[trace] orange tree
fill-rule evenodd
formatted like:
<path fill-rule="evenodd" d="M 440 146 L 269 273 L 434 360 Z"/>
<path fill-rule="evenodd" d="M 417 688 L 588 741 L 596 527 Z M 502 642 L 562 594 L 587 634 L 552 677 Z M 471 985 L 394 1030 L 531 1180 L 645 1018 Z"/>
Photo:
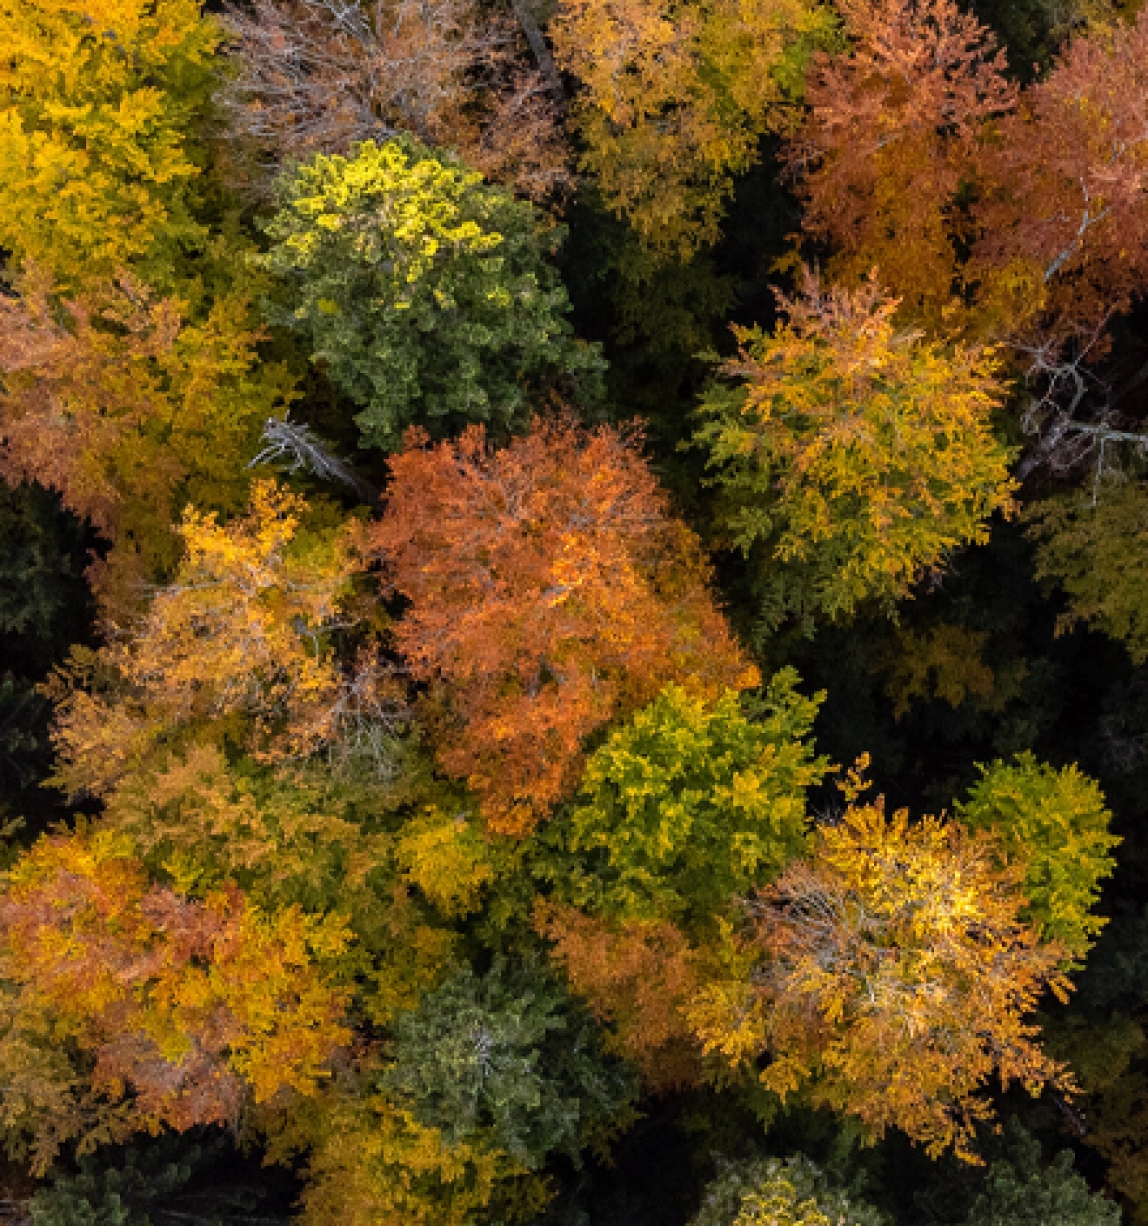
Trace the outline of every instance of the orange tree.
<path fill-rule="evenodd" d="M 406 451 L 391 460 L 392 479 L 386 513 L 369 535 L 396 590 L 411 601 L 394 637 L 415 678 L 430 684 L 440 764 L 451 774 L 466 780 L 480 798 L 489 828 L 523 834 L 574 789 L 582 770 L 582 740 L 604 724 L 650 701 L 666 682 L 677 679 L 705 694 L 755 684 L 757 671 L 744 659 L 706 587 L 709 573 L 696 537 L 674 516 L 632 437 L 606 427 L 587 433 L 566 422 L 536 420 L 528 434 L 499 451 L 489 449 L 482 427 L 472 427 L 457 441 L 429 447 L 420 431 L 408 434 Z"/>

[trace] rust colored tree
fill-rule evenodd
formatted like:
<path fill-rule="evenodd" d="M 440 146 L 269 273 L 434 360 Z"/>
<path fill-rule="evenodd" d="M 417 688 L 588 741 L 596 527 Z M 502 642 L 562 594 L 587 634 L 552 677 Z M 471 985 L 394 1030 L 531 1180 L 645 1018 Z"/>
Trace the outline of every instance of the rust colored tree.
<path fill-rule="evenodd" d="M 707 693 L 756 684 L 757 671 L 744 659 L 707 588 L 708 569 L 695 536 L 676 519 L 631 436 L 607 427 L 588 434 L 565 421 L 535 421 L 529 433 L 502 450 L 490 450 L 482 427 L 472 427 L 457 441 L 430 448 L 421 432 L 410 432 L 405 451 L 393 459 L 389 506 L 370 537 L 396 589 L 412 603 L 394 633 L 415 677 L 434 687 L 439 763 L 478 792 L 490 829 L 523 835 L 574 787 L 581 773 L 583 739 L 608 721 L 647 703 L 672 679 Z"/>
<path fill-rule="evenodd" d="M 807 235 L 830 244 L 833 254 L 828 270 L 834 279 L 856 284 L 877 267 L 882 282 L 902 301 L 905 312 L 935 323 L 959 286 L 956 241 L 966 235 L 967 224 L 955 202 L 959 191 L 975 172 L 976 151 L 985 122 L 1014 109 L 1017 89 L 1004 76 L 1005 62 L 990 32 L 952 0 L 845 0 L 841 5 L 851 46 L 838 57 L 817 56 L 807 84 L 808 119 L 788 147 L 787 158 L 807 204 L 804 225 Z"/>

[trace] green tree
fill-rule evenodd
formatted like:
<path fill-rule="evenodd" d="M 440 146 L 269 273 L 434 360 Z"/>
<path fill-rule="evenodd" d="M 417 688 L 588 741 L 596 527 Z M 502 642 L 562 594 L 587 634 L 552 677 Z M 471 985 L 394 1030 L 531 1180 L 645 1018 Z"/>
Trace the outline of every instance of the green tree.
<path fill-rule="evenodd" d="M 822 1171 L 801 1154 L 782 1159 L 768 1158 L 728 1165 L 706 1188 L 701 1209 L 691 1220 L 690 1226 L 887 1226 L 888 1218 L 878 1210 L 831 1186 Z"/>
<path fill-rule="evenodd" d="M 291 307 L 273 312 L 275 321 L 308 334 L 316 361 L 324 364 L 334 382 L 364 409 L 357 419 L 367 445 L 396 449 L 405 427 L 415 422 L 444 432 L 467 422 L 487 422 L 500 431 L 527 422 L 530 392 L 556 385 L 595 397 L 603 363 L 595 348 L 573 339 L 566 317 L 569 298 L 544 254 L 561 240 L 561 230 L 546 227 L 531 204 L 516 201 L 507 189 L 489 185 L 450 154 L 426 149 L 407 137 L 378 146 L 370 141 L 355 147 L 352 157 L 318 156 L 284 176 L 278 184 L 279 210 L 266 229 L 274 244 L 263 262 L 288 282 Z"/>
<path fill-rule="evenodd" d="M 999 761 L 981 768 L 981 778 L 971 789 L 967 800 L 954 806 L 957 818 L 971 828 L 993 830 L 1010 858 L 1016 857 L 1026 865 L 1022 888 L 1029 901 L 1023 917 L 1036 924 L 1044 935 L 1060 940 L 1076 957 L 1083 957 L 1106 920 L 1091 913 L 1099 897 L 1100 882 L 1111 875 L 1116 865 L 1110 852 L 1121 840 L 1108 832 L 1111 816 L 1099 785 L 1073 765 L 1060 770 L 1039 762 L 1027 751 L 1010 763 Z"/>
<path fill-rule="evenodd" d="M 1100 1193 L 1091 1192 L 1084 1178 L 1074 1170 L 1072 1151 L 1061 1150 L 1050 1165 L 1043 1160 L 1039 1143 L 1017 1124 L 1010 1122 L 1006 1157 L 993 1162 L 988 1170 L 984 1186 L 971 1208 L 962 1226 L 1119 1226 L 1121 1215 L 1119 1207 Z"/>
<path fill-rule="evenodd" d="M 438 1128 L 454 1145 L 483 1135 L 527 1169 L 537 1169 L 550 1153 L 562 1152 L 576 1159 L 584 1145 L 601 1141 L 631 1121 L 635 1082 L 624 1066 L 601 1055 L 595 1026 L 572 1002 L 556 981 L 527 962 L 512 966 L 498 958 L 489 972 L 479 977 L 468 966 L 396 1021 L 387 1085 L 424 1126 Z"/>
<path fill-rule="evenodd" d="M 555 824 L 553 836 L 563 852 L 552 869 L 561 892 L 574 902 L 599 914 L 642 919 L 705 920 L 757 884 L 763 884 L 806 848 L 806 792 L 823 778 L 828 761 L 814 756 L 808 737 L 823 694 L 807 700 L 796 692 L 797 673 L 788 668 L 777 674 L 759 697 L 728 692 L 712 702 L 673 685 L 610 736 L 589 760 L 580 792 L 569 814 Z"/>

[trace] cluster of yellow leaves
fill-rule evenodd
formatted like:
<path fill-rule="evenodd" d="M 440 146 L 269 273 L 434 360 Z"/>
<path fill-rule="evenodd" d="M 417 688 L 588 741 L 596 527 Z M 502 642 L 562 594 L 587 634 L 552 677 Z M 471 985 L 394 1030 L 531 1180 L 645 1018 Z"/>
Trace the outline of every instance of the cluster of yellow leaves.
<path fill-rule="evenodd" d="M 679 680 L 702 694 L 754 685 L 760 678 L 742 654 L 707 588 L 708 570 L 696 537 L 670 513 L 667 499 L 632 440 L 611 427 L 588 433 L 560 419 L 535 422 L 529 433 L 500 450 L 489 449 L 482 428 L 470 427 L 458 441 L 427 448 L 424 435 L 411 433 L 406 451 L 391 460 L 392 482 L 387 512 L 369 534 L 398 590 L 412 602 L 394 633 L 414 677 L 435 687 L 440 708 L 427 708 L 436 725 L 438 759 L 449 774 L 465 779 L 480 798 L 488 828 L 510 834 L 524 834 L 575 788 L 582 769 L 584 737 L 651 700 L 668 681 Z"/>
<path fill-rule="evenodd" d="M 249 323 L 251 303 L 244 293 L 221 295 L 198 323 L 189 321 L 175 300 L 158 297 L 131 275 L 94 287 L 61 305 L 50 276 L 33 266 L 17 283 L 18 298 L 0 298 L 0 474 L 11 481 L 34 480 L 59 492 L 65 505 L 117 545 L 107 562 L 92 567 L 105 610 L 113 615 L 134 609 L 143 600 L 143 583 L 170 575 L 179 546 L 170 528 L 184 499 L 226 511 L 238 510 L 246 495 L 247 475 L 239 458 L 250 451 L 267 417 L 290 391 L 287 376 L 273 365 L 253 374 L 260 332 Z"/>
<path fill-rule="evenodd" d="M 68 293 L 132 266 L 167 279 L 181 248 L 201 242 L 204 236 L 189 207 L 192 181 L 200 174 L 192 131 L 207 100 L 213 77 L 212 58 L 223 34 L 219 25 L 204 17 L 198 0 L 3 0 L 0 8 L 0 200 L 0 245 L 14 253 L 16 260 L 34 259 Z"/>
<path fill-rule="evenodd" d="M 584 144 L 582 167 L 594 175 L 607 205 L 630 220 L 645 246 L 657 253 L 688 258 L 699 246 L 716 241 L 723 207 L 737 175 L 754 163 L 762 134 L 781 126 L 784 101 L 800 83 L 800 66 L 809 47 L 832 28 L 826 8 L 806 0 L 563 0 L 550 28 L 559 65 L 579 78 L 582 89 L 574 104 L 573 121 Z"/>
<path fill-rule="evenodd" d="M 128 839 L 113 831 L 44 838 L 14 866 L 1 901 L 3 976 L 10 987 L 5 1004 L 7 1026 L 0 1045 L 26 1044 L 29 1032 L 83 1061 L 89 1090 L 108 1104 L 124 1104 L 117 1123 L 121 1132 L 233 1121 L 246 1097 L 267 1102 L 286 1092 L 314 1096 L 335 1053 L 351 1040 L 343 1021 L 345 994 L 327 982 L 317 963 L 342 953 L 350 937 L 341 920 L 312 920 L 295 908 L 262 914 L 235 887 L 209 894 L 202 903 L 150 882 Z M 60 1141 L 86 1132 L 82 1114 L 59 1103 L 36 1137 L 37 1164 L 47 1165 Z"/>
<path fill-rule="evenodd" d="M 907 596 L 913 584 L 959 546 L 987 540 L 989 516 L 1013 508 L 1008 449 L 993 436 L 990 418 L 1004 396 L 992 351 L 939 345 L 895 327 L 896 303 L 871 281 L 855 292 L 835 287 L 824 293 L 810 276 L 801 299 L 782 301 L 789 315 L 770 337 L 758 329 L 736 330 L 742 354 L 721 368 L 724 374 L 742 381 L 735 389 L 713 389 L 702 406 L 706 420 L 696 439 L 709 450 L 714 482 L 721 487 L 723 523 L 733 543 L 744 550 L 764 548 L 763 604 L 767 624 L 792 615 L 810 625 L 819 615 L 833 619 L 848 615 L 864 599 L 890 601 Z"/>
<path fill-rule="evenodd" d="M 386 676 L 367 671 L 365 680 L 345 677 L 335 658 L 329 635 L 343 623 L 341 603 L 362 563 L 353 544 L 353 526 L 309 533 L 301 529 L 307 502 L 270 482 L 257 482 L 247 515 L 220 526 L 215 515 L 188 510 L 180 530 L 187 551 L 174 583 L 157 593 L 144 617 L 122 638 L 112 640 L 98 655 L 98 666 L 115 677 L 115 701 L 78 686 L 76 678 L 58 677 L 59 710 L 55 740 L 60 757 L 59 782 L 68 792 L 105 792 L 155 745 L 214 727 L 214 737 L 231 738 L 264 760 L 310 754 L 331 740 L 354 708 L 385 703 Z"/>
<path fill-rule="evenodd" d="M 797 862 L 749 902 L 754 944 L 764 956 L 751 981 L 759 1023 L 748 1028 L 736 1010 L 726 1021 L 713 1009 L 701 1029 L 707 1048 L 746 1059 L 766 1048 L 771 1059 L 762 1075 L 763 1084 L 783 1097 L 803 1087 L 813 1102 L 855 1115 L 878 1137 L 891 1125 L 902 1129 L 936 1155 L 951 1146 L 965 1160 L 978 1161 L 971 1150 L 975 1122 L 991 1119 L 992 1110 L 982 1093 L 994 1074 L 1004 1087 L 1017 1080 L 1034 1095 L 1047 1084 L 1070 1090 L 1069 1076 L 1034 1043 L 1038 1028 L 1028 1018 L 1045 988 L 1063 999 L 1069 985 L 1059 970 L 1068 951 L 1056 942 L 1041 943 L 1036 929 L 1021 921 L 1023 868 L 1001 868 L 994 840 L 928 816 L 911 825 L 904 810 L 888 816 L 880 804 L 849 807 L 839 824 L 821 827 L 811 863 Z M 750 1039 L 739 1052 L 726 1041 L 736 1027 Z"/>
<path fill-rule="evenodd" d="M 303 1226 L 376 1226 L 381 1222 L 401 1222 L 410 1226 L 469 1226 L 480 1211 L 488 1207 L 505 1180 L 523 1172 L 502 1153 L 477 1142 L 451 1142 L 440 1130 L 420 1123 L 409 1111 L 397 1107 L 381 1094 L 367 1094 L 360 1098 L 345 1098 L 327 1105 L 321 1136 L 310 1157 L 308 1183 L 302 1198 Z"/>

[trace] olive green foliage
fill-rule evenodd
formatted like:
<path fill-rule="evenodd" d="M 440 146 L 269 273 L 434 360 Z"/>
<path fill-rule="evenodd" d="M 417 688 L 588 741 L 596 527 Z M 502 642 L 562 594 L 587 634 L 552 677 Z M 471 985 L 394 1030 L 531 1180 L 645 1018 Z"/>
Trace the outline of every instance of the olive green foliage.
<path fill-rule="evenodd" d="M 966 801 L 955 806 L 956 817 L 970 827 L 995 831 L 1010 857 L 1022 860 L 1026 867 L 1023 887 L 1028 898 L 1027 918 L 1039 925 L 1044 936 L 1061 940 L 1075 956 L 1083 956 L 1106 921 L 1091 913 L 1099 896 L 1099 882 L 1111 875 L 1116 864 L 1110 852 L 1121 840 L 1109 832 L 1111 816 L 1098 783 L 1072 766 L 1059 770 L 1039 762 L 1027 751 L 1010 763 L 999 761 L 981 769 L 981 778 L 972 788 Z"/>
<path fill-rule="evenodd" d="M 1083 622 L 1123 643 L 1135 664 L 1148 662 L 1148 483 L 1130 481 L 1102 486 L 1095 500 L 1089 491 L 1079 491 L 1034 505 L 1026 515 L 1032 521 L 1031 534 L 1037 541 L 1035 578 L 1062 589 L 1068 598 L 1068 609 L 1059 622 L 1061 631 Z"/>
<path fill-rule="evenodd" d="M 690 1226 L 890 1226 L 887 1217 L 876 1209 L 830 1186 L 822 1171 L 804 1156 L 796 1155 L 785 1159 L 769 1158 L 729 1165 L 706 1189 L 701 1209 L 690 1222 Z"/>
<path fill-rule="evenodd" d="M 600 1054 L 597 1029 L 550 976 L 527 961 L 512 967 L 499 958 L 488 973 L 479 977 L 469 966 L 422 1000 L 417 1009 L 398 1018 L 390 1054 L 394 1062 L 387 1075 L 388 1088 L 409 1104 L 420 1123 L 440 1129 L 454 1144 L 483 1137 L 528 1169 L 537 1169 L 550 1153 L 561 1152 L 575 1159 L 585 1145 L 599 1143 L 634 1119 L 630 1105 L 637 1089 L 631 1072 Z"/>
<path fill-rule="evenodd" d="M 1084 1178 L 1074 1169 L 1072 1152 L 1062 1150 L 1050 1164 L 1044 1161 L 1039 1143 L 1015 1123 L 1008 1130 L 1008 1157 L 992 1163 L 987 1173 L 984 1189 L 978 1196 L 962 1226 L 1119 1226 L 1121 1216 L 1119 1207 L 1100 1193 L 1092 1192 Z"/>
<path fill-rule="evenodd" d="M 404 137 L 379 146 L 369 141 L 356 147 L 351 157 L 319 156 L 283 176 L 278 185 L 279 211 L 266 227 L 273 244 L 264 265 L 287 280 L 291 307 L 273 311 L 273 319 L 308 334 L 315 361 L 324 365 L 337 386 L 364 409 L 357 419 L 365 444 L 394 450 L 407 426 L 415 423 L 442 433 L 470 422 L 485 422 L 500 432 L 526 421 L 531 393 L 555 386 L 576 396 L 596 398 L 603 364 L 595 348 L 572 339 L 566 290 L 544 256 L 558 246 L 562 231 L 546 224 L 534 208 L 464 167 L 452 154 L 429 150 Z"/>
<path fill-rule="evenodd" d="M 615 730 L 589 760 L 580 793 L 567 818 L 555 823 L 551 836 L 564 852 L 552 870 L 558 889 L 579 905 L 616 917 L 685 919 L 713 915 L 754 885 L 763 884 L 806 847 L 806 790 L 820 781 L 828 767 L 826 759 L 814 755 L 808 736 L 823 695 L 807 699 L 796 691 L 796 671 L 787 668 L 774 676 L 762 694 L 740 696 L 732 691 L 711 703 L 673 684 L 628 723 Z"/>

